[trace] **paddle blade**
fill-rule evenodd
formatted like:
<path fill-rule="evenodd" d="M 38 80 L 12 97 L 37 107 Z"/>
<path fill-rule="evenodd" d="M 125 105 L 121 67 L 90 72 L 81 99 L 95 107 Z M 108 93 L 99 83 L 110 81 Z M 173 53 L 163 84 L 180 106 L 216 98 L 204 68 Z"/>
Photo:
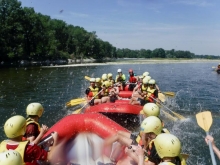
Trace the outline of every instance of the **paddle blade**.
<path fill-rule="evenodd" d="M 90 77 L 89 76 L 85 76 L 84 78 L 89 81 L 90 81 Z"/>
<path fill-rule="evenodd" d="M 171 97 L 175 96 L 175 93 L 173 92 L 164 92 L 162 93 L 168 96 L 172 96 Z"/>
<path fill-rule="evenodd" d="M 200 127 L 207 132 L 208 132 L 212 124 L 213 119 L 212 118 L 211 112 L 209 111 L 203 111 L 205 112 L 201 112 L 197 114 L 196 115 L 197 122 Z"/>
<path fill-rule="evenodd" d="M 158 93 L 158 97 L 161 102 L 165 102 L 166 98 L 164 94 L 160 93 Z"/>
<path fill-rule="evenodd" d="M 84 103 L 86 101 L 85 98 L 79 98 L 77 99 L 73 99 L 66 103 L 66 106 L 69 107 L 73 106 Z"/>

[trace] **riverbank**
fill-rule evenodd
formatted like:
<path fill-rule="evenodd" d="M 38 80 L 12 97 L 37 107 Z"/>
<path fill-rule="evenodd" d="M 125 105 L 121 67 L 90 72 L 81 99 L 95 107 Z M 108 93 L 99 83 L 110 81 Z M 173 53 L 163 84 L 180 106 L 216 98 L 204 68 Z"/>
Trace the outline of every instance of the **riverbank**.
<path fill-rule="evenodd" d="M 178 63 L 216 63 L 216 66 L 219 62 L 220 64 L 220 60 L 216 60 L 202 59 L 118 59 L 118 60 L 110 62 L 100 63 L 90 63 L 92 62 L 87 63 L 88 61 L 86 63 L 78 64 L 70 64 L 64 65 L 46 66 L 42 66 L 42 68 L 60 67 L 70 67 L 87 66 L 105 65 L 110 65 L 127 64 L 161 64 Z"/>

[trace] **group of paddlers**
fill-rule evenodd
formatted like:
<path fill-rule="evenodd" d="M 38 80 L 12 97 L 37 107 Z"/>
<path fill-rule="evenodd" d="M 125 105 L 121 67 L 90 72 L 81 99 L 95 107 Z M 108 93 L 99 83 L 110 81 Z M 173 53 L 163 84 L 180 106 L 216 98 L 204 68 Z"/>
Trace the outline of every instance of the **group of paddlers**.
<path fill-rule="evenodd" d="M 141 124 L 140 128 L 140 132 L 136 133 L 132 133 L 123 131 L 119 131 L 114 135 L 105 139 L 104 143 L 104 147 L 107 151 L 108 155 L 110 158 L 113 164 L 122 165 L 182 165 L 186 165 L 186 155 L 181 154 L 181 143 L 179 139 L 175 135 L 171 134 L 168 130 L 164 128 L 164 124 L 159 117 L 160 113 L 160 108 L 154 103 L 148 103 L 143 106 L 143 110 L 140 113 L 144 115 L 144 119 Z"/>
<path fill-rule="evenodd" d="M 115 100 L 119 99 L 123 99 L 119 97 L 119 92 L 125 90 L 125 88 L 127 88 L 126 90 L 133 91 L 132 97 L 128 99 L 130 99 L 130 104 L 134 104 L 143 105 L 149 102 L 157 102 L 159 101 L 158 96 L 158 92 L 160 92 L 159 88 L 156 84 L 156 81 L 149 76 L 149 72 L 144 72 L 143 75 L 139 76 L 135 75 L 132 69 L 129 69 L 129 75 L 127 80 L 126 82 L 126 78 L 125 74 L 123 74 L 121 69 L 116 70 L 118 73 L 114 80 L 112 73 L 104 74 L 99 78 L 90 78 L 90 86 L 85 90 L 86 97 L 91 105 L 95 105 L 103 103 L 111 102 L 115 102 Z"/>

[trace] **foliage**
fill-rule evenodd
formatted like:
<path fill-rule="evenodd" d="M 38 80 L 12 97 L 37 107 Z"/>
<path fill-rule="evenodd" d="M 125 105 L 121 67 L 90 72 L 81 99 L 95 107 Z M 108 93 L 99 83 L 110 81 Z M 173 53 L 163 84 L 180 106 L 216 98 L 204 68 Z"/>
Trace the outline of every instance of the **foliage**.
<path fill-rule="evenodd" d="M 163 48 L 159 48 L 152 50 L 147 49 L 135 50 L 131 50 L 127 48 L 120 49 L 113 46 L 109 42 L 101 40 L 97 37 L 96 32 L 88 32 L 83 28 L 78 26 L 70 25 L 63 21 L 62 20 L 52 19 L 48 16 L 35 12 L 33 8 L 21 7 L 21 2 L 14 0 L 0 0 L 0 61 L 9 62 L 25 60 L 28 61 L 41 61 L 63 59 L 65 60 L 69 58 L 78 59 L 91 58 L 99 60 L 97 61 L 102 61 L 106 59 L 117 58 L 199 58 L 216 59 L 220 56 L 204 55 L 197 56 L 193 53 L 186 51 L 164 50 Z"/>

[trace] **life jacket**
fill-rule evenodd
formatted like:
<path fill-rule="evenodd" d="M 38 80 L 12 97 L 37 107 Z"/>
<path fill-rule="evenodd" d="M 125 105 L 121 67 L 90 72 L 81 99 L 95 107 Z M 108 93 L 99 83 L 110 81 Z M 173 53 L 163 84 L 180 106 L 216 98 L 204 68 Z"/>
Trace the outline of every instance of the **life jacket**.
<path fill-rule="evenodd" d="M 136 83 L 137 81 L 136 77 L 134 76 L 129 76 L 129 82 L 132 83 Z"/>
<path fill-rule="evenodd" d="M 154 102 L 154 99 L 152 99 L 152 98 L 155 98 L 156 99 L 156 97 L 154 96 L 154 93 L 156 89 L 151 89 L 149 86 L 147 90 L 147 95 L 145 99 L 150 102 Z M 151 97 L 153 97 L 151 98 Z"/>
<path fill-rule="evenodd" d="M 21 143 L 20 141 L 16 149 L 14 150 L 18 152 L 19 152 L 21 156 L 23 161 L 23 165 L 25 165 L 24 159 L 25 149 L 29 142 L 30 141 L 22 141 Z M 7 140 L 5 140 L 1 142 L 0 147 L 0 152 L 3 152 L 8 150 L 6 146 L 7 146 Z"/>
<path fill-rule="evenodd" d="M 151 140 L 146 150 L 145 155 L 145 159 L 146 163 L 148 161 L 150 161 L 156 164 L 159 164 L 161 161 L 162 160 L 157 153 L 154 143 L 154 139 L 152 140 Z"/>
<path fill-rule="evenodd" d="M 142 85 L 141 83 L 140 87 L 141 91 L 142 92 L 146 91 L 147 93 L 148 85 L 146 88 L 143 83 Z"/>
<path fill-rule="evenodd" d="M 124 74 L 123 73 L 121 77 L 118 76 L 120 75 L 116 75 L 116 80 L 115 78 L 116 82 L 124 82 L 126 78 Z"/>
<path fill-rule="evenodd" d="M 38 130 L 40 133 L 41 128 L 38 122 L 37 122 L 30 118 L 29 117 L 26 121 L 26 126 L 28 126 L 28 125 L 33 123 L 37 125 L 38 126 Z"/>
<path fill-rule="evenodd" d="M 109 94 L 109 89 L 107 87 L 104 91 L 103 89 L 104 95 L 104 96 L 108 96 Z"/>
<path fill-rule="evenodd" d="M 89 86 L 90 92 L 89 91 L 88 96 L 92 98 L 93 97 L 98 94 L 99 90 L 99 88 L 97 87 L 94 88 L 90 86 L 90 88 Z M 100 96 L 96 96 L 95 99 L 98 99 L 99 97 Z"/>

